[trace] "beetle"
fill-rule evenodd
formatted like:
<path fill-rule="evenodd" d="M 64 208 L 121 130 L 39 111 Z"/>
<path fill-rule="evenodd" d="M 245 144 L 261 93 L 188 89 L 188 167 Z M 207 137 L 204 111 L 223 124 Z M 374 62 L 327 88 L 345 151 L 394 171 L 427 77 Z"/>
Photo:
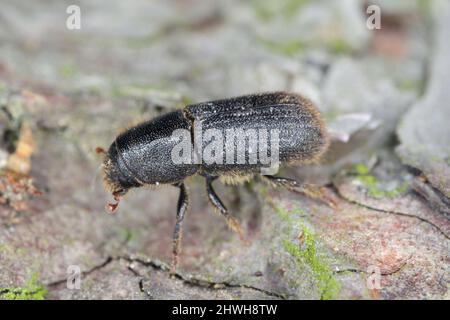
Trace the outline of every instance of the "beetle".
<path fill-rule="evenodd" d="M 198 174 L 205 177 L 208 197 L 213 206 L 223 215 L 231 229 L 235 231 L 242 237 L 242 230 L 238 221 L 232 217 L 214 190 L 212 183 L 217 178 L 227 184 L 241 183 L 259 175 L 273 186 L 278 186 L 316 198 L 320 199 L 323 190 L 288 178 L 278 177 L 265 171 L 269 166 L 267 162 L 255 157 L 256 151 L 248 147 L 238 162 L 239 154 L 233 154 L 229 158 L 235 161 L 174 161 L 174 149 L 180 146 L 181 137 L 174 137 L 174 132 L 188 132 L 188 137 L 183 141 L 188 150 L 197 149 L 193 155 L 182 158 L 191 160 L 209 148 L 211 141 L 218 142 L 212 155 L 215 160 L 218 153 L 231 150 L 236 151 L 239 142 L 228 138 L 227 133 L 232 132 L 236 138 L 244 138 L 245 146 L 249 145 L 265 144 L 266 155 L 275 156 L 280 163 L 285 165 L 314 163 L 324 154 L 329 144 L 329 138 L 323 121 L 318 110 L 310 100 L 298 94 L 283 92 L 268 92 L 188 105 L 182 109 L 167 113 L 129 129 L 119 135 L 104 154 L 103 168 L 104 182 L 106 189 L 111 192 L 116 202 L 107 206 L 111 212 L 116 209 L 120 200 L 130 189 L 148 185 L 170 184 L 180 189 L 173 239 L 171 271 L 175 271 L 178 261 L 183 221 L 188 205 L 188 193 L 183 179 Z M 201 134 L 212 130 L 213 134 L 195 144 L 199 134 L 195 131 L 199 126 Z M 217 138 L 221 133 L 226 139 Z M 271 132 L 270 139 L 265 131 Z M 247 134 L 250 130 L 253 135 Z"/>

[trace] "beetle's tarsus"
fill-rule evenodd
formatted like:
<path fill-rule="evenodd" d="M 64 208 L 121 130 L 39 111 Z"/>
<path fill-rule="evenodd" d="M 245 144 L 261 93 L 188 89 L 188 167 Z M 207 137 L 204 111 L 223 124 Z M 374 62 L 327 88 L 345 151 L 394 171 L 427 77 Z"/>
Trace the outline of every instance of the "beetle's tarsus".
<path fill-rule="evenodd" d="M 178 263 L 178 256 L 180 252 L 182 235 L 182 225 L 183 221 L 188 205 L 188 196 L 187 189 L 184 184 L 182 182 L 173 185 L 180 189 L 180 192 L 177 207 L 177 211 L 176 222 L 173 235 L 173 239 L 172 260 L 170 272 L 175 274 Z"/>
<path fill-rule="evenodd" d="M 327 192 L 326 188 L 317 186 L 317 185 L 308 184 L 304 184 L 298 192 L 303 194 L 306 196 L 320 201 L 332 208 L 335 209 L 338 207 L 337 202 L 327 194 Z"/>
<path fill-rule="evenodd" d="M 262 176 L 272 185 L 276 187 L 283 187 L 293 192 L 299 193 L 304 195 L 310 198 L 321 201 L 327 205 L 332 208 L 336 208 L 337 204 L 334 200 L 326 194 L 326 189 L 322 187 L 316 185 L 310 184 L 303 184 L 293 179 L 273 176 L 267 175 Z"/>
<path fill-rule="evenodd" d="M 238 220 L 230 215 L 227 209 L 218 196 L 212 186 L 212 182 L 218 177 L 212 176 L 206 176 L 206 188 L 209 200 L 216 209 L 225 217 L 227 224 L 231 230 L 237 233 L 239 237 L 242 241 L 247 242 L 245 238 L 243 230 Z"/>
<path fill-rule="evenodd" d="M 231 230 L 237 233 L 241 241 L 242 241 L 247 244 L 248 244 L 248 241 L 245 236 L 241 225 L 239 221 L 235 218 L 231 216 L 227 216 L 226 218 L 227 224 Z"/>

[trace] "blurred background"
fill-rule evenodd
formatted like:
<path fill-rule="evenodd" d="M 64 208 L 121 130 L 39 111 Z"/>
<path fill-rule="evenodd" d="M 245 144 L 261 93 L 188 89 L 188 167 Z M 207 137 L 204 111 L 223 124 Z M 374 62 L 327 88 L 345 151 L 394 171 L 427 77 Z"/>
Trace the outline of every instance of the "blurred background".
<path fill-rule="evenodd" d="M 202 0 L 64 1 L 43 0 L 25 1 L 1 0 L 0 13 L 0 299 L 99 299 L 200 298 L 339 299 L 449 298 L 450 180 L 450 115 L 448 85 L 450 78 L 450 19 L 448 2 L 415 0 L 377 1 L 348 0 L 334 1 L 287 0 L 211 1 Z M 333 141 L 330 151 L 319 166 L 284 169 L 282 174 L 325 186 L 340 207 L 334 209 L 283 190 L 272 190 L 257 181 L 238 187 L 216 186 L 232 213 L 242 222 L 250 243 L 244 244 L 226 226 L 225 221 L 208 205 L 202 179 L 190 180 L 191 206 L 186 218 L 184 244 L 178 279 L 168 276 L 177 189 L 169 187 L 131 192 L 113 217 L 103 210 L 109 198 L 102 188 L 100 171 L 101 158 L 95 152 L 96 146 L 107 148 L 118 133 L 134 124 L 191 103 L 277 89 L 301 93 L 315 102 L 326 120 Z M 80 288 L 71 288 L 66 278 L 82 279 Z M 379 285 L 371 286 L 366 278 L 375 271 Z M 379 9 L 380 28 L 374 28 L 376 21 Z"/>

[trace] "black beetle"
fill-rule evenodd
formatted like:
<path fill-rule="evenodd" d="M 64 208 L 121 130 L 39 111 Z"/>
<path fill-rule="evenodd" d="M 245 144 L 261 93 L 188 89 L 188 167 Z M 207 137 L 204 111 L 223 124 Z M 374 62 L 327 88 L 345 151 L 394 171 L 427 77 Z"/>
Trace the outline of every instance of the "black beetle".
<path fill-rule="evenodd" d="M 180 189 L 176 223 L 173 238 L 173 252 L 172 271 L 176 268 L 180 244 L 182 223 L 188 204 L 188 195 L 183 179 L 196 174 L 206 177 L 206 187 L 209 199 L 226 219 L 230 228 L 242 235 L 239 223 L 230 215 L 212 187 L 212 182 L 218 177 L 226 183 L 237 183 L 248 180 L 258 174 L 273 185 L 280 186 L 318 198 L 322 192 L 307 187 L 292 179 L 276 177 L 268 173 L 274 163 L 267 163 L 267 157 L 273 157 L 282 164 L 303 164 L 316 161 L 326 150 L 329 143 L 324 124 L 317 109 L 309 100 L 299 95 L 285 92 L 275 92 L 249 95 L 190 105 L 181 110 L 174 111 L 138 125 L 120 134 L 105 153 L 103 168 L 106 188 L 111 192 L 117 202 L 109 205 L 109 210 L 114 212 L 121 197 L 131 188 L 147 185 L 172 184 Z M 239 137 L 245 143 L 244 154 L 239 154 Z M 197 141 L 198 136 L 209 132 L 208 139 Z M 202 161 L 208 148 L 210 160 Z M 257 157 L 258 151 L 267 155 L 265 161 L 261 157 Z M 187 133 L 186 137 L 174 135 L 175 132 Z M 179 152 L 173 152 L 183 146 L 188 147 Z M 227 162 L 223 159 L 222 151 L 227 155 Z M 234 133 L 234 139 L 229 138 L 228 133 Z M 173 157 L 180 154 L 182 161 Z M 215 142 L 215 148 L 207 147 Z"/>

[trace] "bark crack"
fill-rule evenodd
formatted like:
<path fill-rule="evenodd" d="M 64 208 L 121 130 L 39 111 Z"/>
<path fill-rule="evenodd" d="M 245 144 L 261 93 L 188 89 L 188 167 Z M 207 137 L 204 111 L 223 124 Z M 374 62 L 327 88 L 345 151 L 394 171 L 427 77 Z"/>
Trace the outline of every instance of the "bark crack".
<path fill-rule="evenodd" d="M 245 284 L 235 283 L 225 281 L 217 282 L 196 277 L 193 275 L 187 275 L 179 272 L 171 273 L 169 266 L 164 263 L 160 261 L 148 259 L 144 260 L 139 258 L 125 257 L 120 257 L 120 258 L 130 263 L 138 263 L 146 267 L 150 267 L 156 270 L 168 273 L 172 277 L 186 284 L 197 287 L 213 290 L 218 290 L 226 288 L 242 288 L 257 291 L 265 294 L 269 296 L 275 297 L 279 299 L 286 299 L 286 295 Z M 130 265 L 129 268 L 133 273 L 143 277 Z M 142 287 L 142 282 L 139 286 Z"/>
<path fill-rule="evenodd" d="M 146 291 L 143 285 L 143 281 L 146 277 L 140 273 L 133 267 L 133 263 L 137 263 L 143 266 L 152 268 L 152 269 L 166 273 L 171 277 L 184 283 L 192 286 L 212 290 L 218 290 L 226 288 L 242 288 L 257 291 L 266 294 L 266 295 L 280 299 L 286 299 L 286 295 L 245 284 L 234 283 L 225 281 L 221 282 L 217 282 L 199 278 L 193 275 L 189 275 L 178 272 L 171 273 L 170 268 L 168 265 L 158 260 L 135 258 L 125 255 L 120 256 L 109 256 L 101 263 L 81 273 L 84 277 L 107 266 L 113 262 L 122 260 L 128 262 L 128 268 L 135 276 L 142 277 L 139 281 L 139 290 L 147 295 L 148 297 L 153 298 L 150 292 Z M 50 288 L 58 286 L 64 283 L 68 280 L 65 278 L 54 281 L 45 284 L 46 287 Z"/>
<path fill-rule="evenodd" d="M 87 276 L 92 273 L 96 271 L 105 267 L 115 260 L 113 257 L 109 256 L 103 261 L 103 262 L 85 271 L 83 271 L 81 272 L 81 276 Z M 67 280 L 67 278 L 63 278 L 65 279 L 61 279 L 47 283 L 44 285 L 47 287 L 54 287 L 66 282 Z"/>
<path fill-rule="evenodd" d="M 441 228 L 432 222 L 422 217 L 407 213 L 403 212 L 388 210 L 382 209 L 368 205 L 365 203 L 357 201 L 350 199 L 344 195 L 340 192 L 339 188 L 333 185 L 331 188 L 332 188 L 338 197 L 347 202 L 356 205 L 363 207 L 367 209 L 379 212 L 397 215 L 407 217 L 414 218 L 431 226 L 435 229 L 441 234 L 448 240 L 450 240 L 450 236 L 445 233 Z"/>

